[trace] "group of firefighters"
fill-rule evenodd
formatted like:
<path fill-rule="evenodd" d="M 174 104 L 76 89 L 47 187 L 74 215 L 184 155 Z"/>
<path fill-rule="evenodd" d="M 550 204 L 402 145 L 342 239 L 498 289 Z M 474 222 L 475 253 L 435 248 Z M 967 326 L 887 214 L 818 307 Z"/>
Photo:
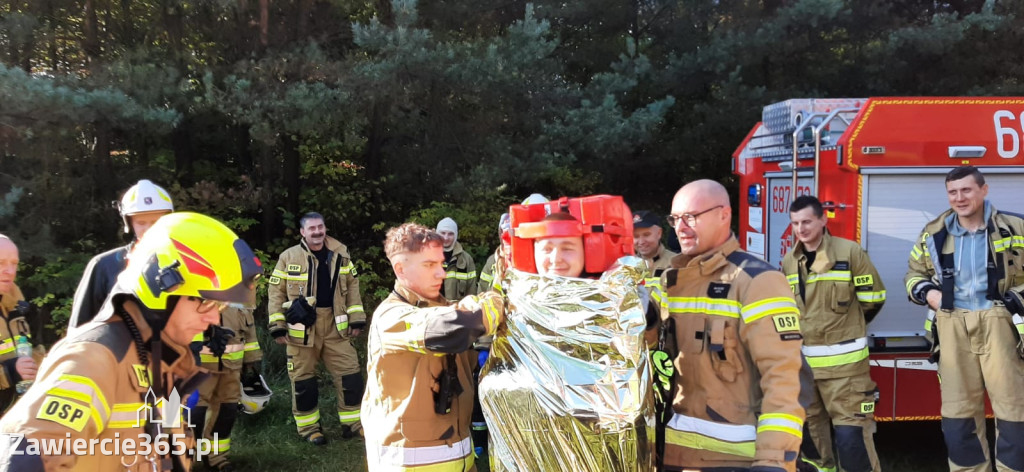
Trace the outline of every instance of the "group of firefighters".
<path fill-rule="evenodd" d="M 726 188 L 714 181 L 698 179 L 675 193 L 667 220 L 679 241 L 679 255 L 664 248 L 661 219 L 650 211 L 633 212 L 633 240 L 648 269 L 645 292 L 650 298 L 646 329 L 654 375 L 650 387 L 659 391 L 655 433 L 647 445 L 658 470 L 757 471 L 880 471 L 873 441 L 876 387 L 869 375 L 867 325 L 886 302 L 886 288 L 866 252 L 855 242 L 829 235 L 823 205 L 813 196 L 799 196 L 789 207 L 796 244 L 783 260 L 781 271 L 741 249 L 731 229 L 732 207 Z M 168 434 L 191 438 L 190 425 L 166 417 L 139 421 L 139 409 L 155 410 L 171 396 L 200 392 L 191 416 L 195 436 L 218 439 L 208 468 L 229 471 L 230 432 L 240 409 L 257 412 L 269 401 L 253 319 L 256 278 L 266 272 L 248 245 L 222 223 L 200 214 L 174 211 L 169 193 L 145 179 L 126 192 L 119 207 L 126 229 L 137 236 L 132 244 L 94 257 L 76 291 L 69 333 L 46 354 L 19 355 L 18 341 L 30 335 L 21 294 L 14 282 L 19 253 L 12 240 L 0 234 L 0 408 L 8 409 L 0 421 L 0 433 L 19 436 L 17 441 L 0 441 L 0 470 L 190 470 L 190 454 L 80 454 L 32 452 L 28 439 L 111 439 Z M 531 239 L 534 272 L 551 277 L 594 278 L 609 266 L 593 270 L 594 246 L 586 244 L 578 215 L 554 211 L 537 223 L 547 230 L 517 234 L 506 214 L 498 224 L 503 243 L 480 271 L 458 241 L 457 222 L 445 217 L 432 229 L 410 222 L 388 230 L 383 248 L 396 277 L 395 288 L 367 321 L 354 264 L 346 246 L 328 235 L 324 217 L 310 212 L 300 219 L 301 242 L 283 252 L 269 275 L 269 334 L 286 348 L 294 418 L 299 436 L 315 445 L 323 445 L 316 368 L 323 361 L 338 392 L 337 410 L 344 438 L 364 438 L 370 471 L 471 471 L 487 439 L 475 392 L 476 374 L 485 361 L 489 338 L 500 333 L 508 309 L 502 283 L 512 266 L 509 241 L 516 237 Z M 928 322 L 941 381 L 943 430 L 951 471 L 991 470 L 983 398 L 987 391 L 996 417 L 996 469 L 1024 472 L 1024 218 L 995 210 L 985 199 L 988 187 L 977 168 L 956 168 L 945 177 L 950 209 L 928 224 L 911 250 L 905 288 L 911 300 L 935 311 Z M 351 340 L 368 331 L 368 363 L 365 381 Z M 14 405 L 16 383 L 34 379 L 34 383 Z M 533 194 L 523 205 L 546 205 L 547 199 Z M 565 470 L 587 470 L 569 462 Z"/>

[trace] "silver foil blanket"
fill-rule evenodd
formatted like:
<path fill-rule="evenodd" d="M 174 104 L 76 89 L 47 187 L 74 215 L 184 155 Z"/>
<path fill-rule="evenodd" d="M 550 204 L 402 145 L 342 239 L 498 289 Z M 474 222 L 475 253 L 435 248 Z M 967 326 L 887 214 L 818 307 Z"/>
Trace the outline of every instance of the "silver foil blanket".
<path fill-rule="evenodd" d="M 490 432 L 491 468 L 495 471 L 543 472 L 550 471 L 654 471 L 654 411 L 648 351 L 643 338 L 645 327 L 643 277 L 646 268 L 641 258 L 624 257 L 598 280 L 543 276 L 509 269 L 505 283 L 508 301 L 505 325 L 499 329 L 482 372 L 479 388 L 480 401 Z"/>

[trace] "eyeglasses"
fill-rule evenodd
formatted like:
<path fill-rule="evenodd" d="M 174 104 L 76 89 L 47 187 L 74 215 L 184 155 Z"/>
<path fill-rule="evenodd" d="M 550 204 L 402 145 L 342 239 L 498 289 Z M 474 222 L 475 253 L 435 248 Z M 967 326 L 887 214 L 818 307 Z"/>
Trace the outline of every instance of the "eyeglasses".
<path fill-rule="evenodd" d="M 221 301 L 201 298 L 194 298 L 199 301 L 199 305 L 197 309 L 197 313 L 204 314 L 210 311 L 215 308 L 217 309 L 217 312 L 221 312 L 229 306 L 228 302 Z"/>
<path fill-rule="evenodd" d="M 687 226 L 692 227 L 696 224 L 698 217 L 704 214 L 724 207 L 724 205 L 718 205 L 700 212 L 691 214 L 692 213 L 685 213 L 681 215 L 669 215 L 665 218 L 670 226 L 675 227 L 679 221 L 685 222 Z"/>

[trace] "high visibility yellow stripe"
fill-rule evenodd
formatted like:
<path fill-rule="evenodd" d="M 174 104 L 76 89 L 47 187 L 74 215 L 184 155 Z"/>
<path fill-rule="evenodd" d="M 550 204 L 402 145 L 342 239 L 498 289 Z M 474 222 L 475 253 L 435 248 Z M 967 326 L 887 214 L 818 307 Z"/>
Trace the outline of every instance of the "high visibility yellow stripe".
<path fill-rule="evenodd" d="M 306 415 L 294 415 L 294 418 L 298 426 L 306 426 L 311 425 L 317 423 L 320 419 L 320 415 L 319 411 L 315 411 L 314 413 Z"/>
<path fill-rule="evenodd" d="M 491 273 L 483 272 L 480 275 L 480 280 L 486 283 L 489 283 L 493 281 L 493 276 Z"/>
<path fill-rule="evenodd" d="M 371 469 L 375 470 L 429 472 L 447 472 L 463 470 L 469 470 L 474 462 L 474 455 L 470 439 L 468 437 L 456 443 L 449 445 L 418 447 L 384 446 L 368 447 L 373 450 L 369 458 Z"/>
<path fill-rule="evenodd" d="M 871 292 L 857 292 L 856 294 L 858 301 L 867 303 L 872 302 L 882 302 L 886 300 L 886 291 L 882 290 L 883 291 Z"/>
<path fill-rule="evenodd" d="M 202 353 L 200 356 L 203 363 L 216 363 L 219 359 L 228 360 L 239 360 L 243 359 L 244 353 L 243 351 L 238 351 L 236 352 L 226 352 L 218 358 L 218 356 L 211 354 Z"/>
<path fill-rule="evenodd" d="M 305 336 L 305 331 L 303 328 L 302 330 L 298 329 L 289 328 L 288 330 L 288 334 L 293 337 L 300 338 L 304 338 Z"/>
<path fill-rule="evenodd" d="M 202 332 L 200 333 L 198 333 L 192 340 L 192 342 L 203 342 L 204 340 L 204 336 Z"/>
<path fill-rule="evenodd" d="M 338 413 L 340 422 L 343 424 L 349 424 L 354 423 L 360 421 L 360 410 L 355 410 L 353 411 L 339 411 Z"/>
<path fill-rule="evenodd" d="M 338 273 L 342 275 L 346 275 L 350 274 L 354 276 L 355 274 L 356 276 L 356 270 L 354 266 L 350 261 L 348 264 L 339 268 L 339 272 Z"/>
<path fill-rule="evenodd" d="M 906 286 L 906 290 L 909 295 L 913 290 L 914 286 L 921 282 L 929 279 L 922 277 L 913 277 L 907 281 Z"/>
<path fill-rule="evenodd" d="M 685 432 L 666 428 L 665 433 L 665 437 L 666 443 L 688 448 L 705 450 L 749 458 L 753 458 L 755 453 L 755 441 L 733 442 L 729 442 L 706 436 L 693 432 Z"/>
<path fill-rule="evenodd" d="M 12 338 L 8 338 L 2 341 L 4 342 L 0 346 L 0 355 L 7 354 L 16 351 L 16 345 Z"/>
<path fill-rule="evenodd" d="M 806 283 L 809 284 L 815 283 L 819 281 L 848 281 L 852 280 L 852 275 L 850 271 L 831 271 L 820 274 L 813 273 L 809 274 Z"/>
<path fill-rule="evenodd" d="M 113 411 L 109 420 L 106 426 L 113 429 L 124 429 L 144 426 L 147 420 L 147 415 L 138 411 L 143 407 L 144 403 L 121 403 L 113 405 Z"/>
<path fill-rule="evenodd" d="M 768 431 L 773 431 L 786 433 L 802 439 L 803 420 L 796 416 L 782 413 L 764 413 L 758 419 L 757 433 Z"/>
<path fill-rule="evenodd" d="M 83 376 L 68 374 L 63 374 L 58 379 L 58 387 L 64 386 L 61 381 L 65 381 L 79 387 L 73 391 L 89 394 L 90 396 L 86 403 L 92 403 L 93 405 L 102 407 L 103 419 L 110 417 L 110 409 L 109 404 L 106 400 L 104 395 L 92 379 Z"/>
<path fill-rule="evenodd" d="M 217 449 L 219 454 L 222 454 L 230 450 L 231 444 L 231 438 L 226 438 L 224 439 L 219 439 L 217 442 Z"/>
<path fill-rule="evenodd" d="M 800 458 L 803 462 L 808 464 L 815 468 L 816 472 L 835 472 L 838 470 L 834 467 L 824 467 L 805 457 L 801 454 Z"/>
<path fill-rule="evenodd" d="M 763 317 L 777 314 L 790 313 L 799 313 L 796 303 L 792 298 L 784 297 L 773 297 L 764 299 L 754 303 L 743 306 L 741 312 L 744 323 L 751 323 Z"/>
<path fill-rule="evenodd" d="M 714 299 L 707 297 L 668 297 L 667 300 L 667 307 L 670 313 L 690 313 L 725 316 L 739 319 L 741 311 L 741 304 L 737 301 L 725 299 Z M 666 304 L 663 299 L 663 307 Z"/>
<path fill-rule="evenodd" d="M 910 255 L 915 261 L 919 261 L 921 256 L 923 252 L 918 245 L 914 245 L 911 250 Z"/>
<path fill-rule="evenodd" d="M 269 323 L 281 322 L 285 322 L 286 319 L 284 314 L 282 313 L 274 313 L 269 316 Z"/>
<path fill-rule="evenodd" d="M 791 284 L 798 284 L 799 280 L 799 274 L 790 274 L 792 275 L 787 275 L 787 281 Z"/>
<path fill-rule="evenodd" d="M 275 269 L 272 274 L 273 276 L 278 277 L 284 280 L 300 281 L 304 281 L 308 280 L 308 273 L 301 273 L 297 275 L 291 275 L 287 272 Z"/>
<path fill-rule="evenodd" d="M 244 351 L 247 352 L 256 351 L 260 350 L 260 347 L 258 342 L 249 342 L 245 344 Z"/>
<path fill-rule="evenodd" d="M 805 357 L 810 367 L 815 368 L 839 366 L 858 362 L 869 357 L 869 351 L 868 346 L 853 352 L 831 356 L 811 357 Z"/>
<path fill-rule="evenodd" d="M 462 272 L 450 271 L 446 273 L 446 279 L 450 279 L 453 278 L 459 280 L 472 280 L 476 279 L 477 271 L 467 272 Z"/>
<path fill-rule="evenodd" d="M 347 308 L 346 312 L 350 314 L 357 313 L 365 313 L 363 305 L 352 305 Z"/>

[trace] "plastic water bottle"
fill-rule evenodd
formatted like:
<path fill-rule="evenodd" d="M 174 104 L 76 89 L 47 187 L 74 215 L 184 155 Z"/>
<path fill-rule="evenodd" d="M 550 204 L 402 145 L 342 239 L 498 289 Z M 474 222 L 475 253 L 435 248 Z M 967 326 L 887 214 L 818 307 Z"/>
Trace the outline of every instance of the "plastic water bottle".
<path fill-rule="evenodd" d="M 23 335 L 17 336 L 16 349 L 17 357 L 32 357 L 32 346 L 27 337 Z M 16 390 L 18 394 L 24 394 L 33 383 L 33 380 L 21 380 L 16 385 Z"/>

